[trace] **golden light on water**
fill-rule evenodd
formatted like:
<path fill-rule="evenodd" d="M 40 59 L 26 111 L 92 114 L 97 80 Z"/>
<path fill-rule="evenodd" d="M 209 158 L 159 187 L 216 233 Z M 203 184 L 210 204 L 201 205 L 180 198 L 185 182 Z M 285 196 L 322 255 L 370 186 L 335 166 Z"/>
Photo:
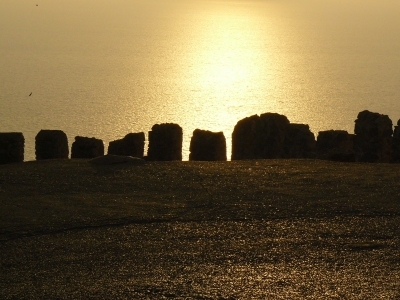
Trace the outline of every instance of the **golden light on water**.
<path fill-rule="evenodd" d="M 238 89 L 239 86 L 251 79 L 251 74 L 254 69 L 254 64 L 252 67 L 253 49 L 249 49 L 247 46 L 251 37 L 242 35 L 238 38 L 236 32 L 232 32 L 232 26 L 236 18 L 234 14 L 221 20 L 216 24 L 212 24 L 205 33 L 206 36 L 201 37 L 203 45 L 199 46 L 199 51 L 194 56 L 196 66 L 201 72 L 200 77 L 196 79 L 198 86 L 205 90 L 215 87 L 222 91 L 228 91 L 231 89 Z M 211 40 L 211 43 L 206 42 Z"/>
<path fill-rule="evenodd" d="M 316 135 L 319 130 L 340 129 L 353 132 L 355 118 L 358 112 L 367 109 L 389 115 L 397 121 L 400 107 L 398 83 L 400 75 L 400 43 L 397 37 L 399 1 L 385 0 L 385 5 L 375 2 L 361 4 L 340 0 L 340 5 L 328 0 L 313 0 L 295 1 L 177 0 L 165 1 L 153 0 L 77 1 L 57 2 L 45 0 L 38 7 L 27 1 L 1 1 L 0 22 L 6 30 L 0 31 L 0 39 L 4 44 L 2 55 L 0 124 L 3 131 L 23 131 L 26 139 L 26 159 L 34 159 L 34 136 L 43 128 L 64 130 L 71 141 L 78 135 L 102 138 L 107 148 L 108 142 L 121 138 L 130 132 L 148 132 L 155 123 L 178 123 L 184 130 L 183 158 L 188 159 L 190 139 L 195 128 L 224 132 L 227 141 L 227 155 L 230 156 L 231 136 L 234 126 L 240 119 L 256 114 L 274 112 L 286 115 L 292 123 L 307 123 Z M 33 91 L 32 97 L 26 98 Z"/>
<path fill-rule="evenodd" d="M 187 98 L 184 105 L 188 109 L 178 122 L 183 125 L 188 132 L 183 142 L 188 145 L 192 131 L 196 128 L 214 131 L 223 131 L 227 140 L 227 155 L 230 159 L 231 149 L 231 134 L 236 123 L 241 119 L 250 115 L 263 113 L 269 111 L 280 112 L 276 105 L 280 103 L 272 96 L 274 91 L 282 86 L 281 77 L 275 71 L 285 69 L 286 57 L 283 53 L 276 54 L 281 28 L 278 28 L 271 18 L 266 18 L 261 12 L 265 7 L 263 2 L 256 2 L 248 3 L 238 2 L 233 5 L 222 2 L 214 5 L 212 10 L 202 7 L 188 29 L 181 35 L 190 38 L 186 40 L 178 72 L 178 78 L 183 79 L 183 86 L 187 87 Z"/>

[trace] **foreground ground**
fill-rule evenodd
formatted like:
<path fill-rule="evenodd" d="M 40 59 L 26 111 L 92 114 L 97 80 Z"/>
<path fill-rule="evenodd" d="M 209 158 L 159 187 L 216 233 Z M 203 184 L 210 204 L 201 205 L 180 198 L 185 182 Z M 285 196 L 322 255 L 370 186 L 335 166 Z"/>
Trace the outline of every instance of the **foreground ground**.
<path fill-rule="evenodd" d="M 400 165 L 378 164 L 349 164 L 310 160 L 271 160 L 228 162 L 159 162 L 136 166 L 125 164 L 110 166 L 93 166 L 86 160 L 56 160 L 0 166 L 0 299 L 133 299 L 400 299 Z"/>

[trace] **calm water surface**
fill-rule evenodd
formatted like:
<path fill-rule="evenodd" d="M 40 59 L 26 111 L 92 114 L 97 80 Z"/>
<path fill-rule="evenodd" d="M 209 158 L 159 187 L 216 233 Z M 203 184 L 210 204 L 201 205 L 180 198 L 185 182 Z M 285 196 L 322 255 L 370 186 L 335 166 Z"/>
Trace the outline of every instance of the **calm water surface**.
<path fill-rule="evenodd" d="M 400 117 L 400 0 L 373 1 L 369 0 L 249 0 L 245 1 L 211 0 L 83 0 L 17 0 L 1 0 L 0 6 L 0 131 L 22 131 L 26 140 L 25 160 L 34 159 L 34 137 L 40 129 L 60 129 L 66 132 L 71 145 L 76 135 L 102 138 L 107 148 L 109 141 L 120 138 L 130 132 L 149 131 L 154 124 L 172 122 L 180 124 L 184 131 L 183 155 L 187 160 L 190 140 L 193 130 L 197 128 L 214 131 L 223 131 L 226 137 L 230 156 L 231 133 L 236 122 L 245 117 L 266 112 L 275 112 L 286 115 L 290 121 L 308 124 L 316 136 L 320 130 L 343 129 L 353 133 L 355 119 L 358 112 L 365 109 L 389 115 L 395 123 Z"/>

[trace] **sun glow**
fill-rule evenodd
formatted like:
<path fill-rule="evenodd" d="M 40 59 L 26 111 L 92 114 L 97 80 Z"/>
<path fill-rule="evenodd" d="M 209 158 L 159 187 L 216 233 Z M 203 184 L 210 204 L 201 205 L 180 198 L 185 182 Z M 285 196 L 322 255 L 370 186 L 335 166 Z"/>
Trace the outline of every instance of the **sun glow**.
<path fill-rule="evenodd" d="M 187 127 L 191 131 L 196 128 L 193 124 L 200 124 L 200 129 L 215 131 L 223 131 L 227 140 L 227 153 L 230 158 L 231 134 L 236 123 L 242 118 L 266 111 L 260 111 L 260 106 L 265 107 L 264 109 L 274 111 L 275 99 L 270 98 L 267 92 L 275 89 L 279 84 L 279 78 L 273 76 L 273 70 L 281 67 L 281 61 L 270 53 L 277 43 L 277 31 L 271 19 L 267 19 L 253 6 L 249 6 L 242 2 L 238 2 L 234 5 L 222 2 L 213 7 L 212 11 L 206 9 L 199 11 L 196 19 L 192 20 L 193 27 L 183 35 L 191 37 L 186 42 L 179 78 L 185 78 L 184 86 L 190 87 L 189 96 L 186 100 L 187 107 L 191 107 L 191 111 L 185 113 Z"/>
<path fill-rule="evenodd" d="M 249 31 L 251 28 L 251 18 L 247 15 L 239 15 L 236 13 L 220 11 L 220 13 L 209 16 L 202 25 L 207 28 L 199 38 L 198 50 L 192 55 L 193 63 L 198 71 L 198 75 L 193 82 L 200 89 L 205 91 L 208 90 L 222 92 L 221 97 L 225 94 L 230 94 L 229 91 L 235 91 L 236 96 L 238 91 L 244 91 L 257 72 L 255 62 L 257 49 L 254 49 L 254 35 Z"/>

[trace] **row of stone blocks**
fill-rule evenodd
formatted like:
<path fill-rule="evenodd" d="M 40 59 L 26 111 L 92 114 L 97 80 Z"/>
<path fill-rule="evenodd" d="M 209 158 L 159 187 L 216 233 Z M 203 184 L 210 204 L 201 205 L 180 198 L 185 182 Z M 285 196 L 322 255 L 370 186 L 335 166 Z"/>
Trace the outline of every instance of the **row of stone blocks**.
<path fill-rule="evenodd" d="M 232 136 L 232 160 L 247 159 L 290 158 L 314 158 L 339 161 L 354 162 L 400 162 L 400 119 L 394 129 L 392 122 L 388 116 L 366 110 L 359 113 L 355 122 L 354 135 L 342 130 L 320 131 L 316 141 L 308 126 L 303 124 L 291 124 L 285 116 L 271 113 L 256 115 L 240 120 L 235 127 Z"/>
<path fill-rule="evenodd" d="M 400 119 L 393 133 L 392 122 L 388 116 L 367 111 L 359 112 L 355 125 L 355 134 L 350 134 L 346 131 L 340 130 L 332 130 L 319 132 L 317 141 L 307 125 L 290 123 L 286 116 L 274 113 L 256 115 L 240 120 L 236 125 L 232 134 L 232 160 L 282 158 L 315 158 L 342 161 L 381 162 L 400 162 Z M 182 160 L 182 128 L 176 124 L 167 123 L 154 125 L 149 133 L 149 140 L 147 160 L 156 161 Z M 196 129 L 191 139 L 189 160 L 216 161 L 227 161 L 225 135 L 221 132 L 214 132 Z M 36 137 L 36 159 L 68 158 L 69 154 L 68 141 L 66 134 L 60 130 L 41 130 Z M 24 158 L 24 138 L 22 133 L 0 133 L 0 163 L 22 162 Z M 123 155 L 143 158 L 144 153 L 145 137 L 144 132 L 127 134 L 124 138 L 109 143 L 108 154 Z M 71 149 L 71 158 L 92 158 L 104 155 L 104 145 L 101 139 L 76 136 Z"/>
<path fill-rule="evenodd" d="M 149 138 L 148 153 L 146 159 L 152 161 L 163 161 L 182 160 L 182 148 L 183 132 L 181 127 L 176 124 L 167 123 L 154 125 L 149 133 Z M 226 160 L 226 145 L 225 138 L 222 132 L 215 133 L 198 129 L 194 131 L 190 148 L 191 149 L 190 160 Z M 37 160 L 61 158 L 68 158 L 69 154 L 68 141 L 67 135 L 62 130 L 42 130 L 36 135 L 35 142 L 35 152 Z M 22 133 L 0 133 L 0 164 L 24 161 L 24 137 Z M 122 139 L 116 140 L 109 143 L 108 154 L 130 156 L 144 158 L 145 134 L 141 132 L 139 133 L 129 133 Z M 103 156 L 105 152 L 103 141 L 99 139 L 77 136 L 71 148 L 71 158 L 91 158 Z"/>

